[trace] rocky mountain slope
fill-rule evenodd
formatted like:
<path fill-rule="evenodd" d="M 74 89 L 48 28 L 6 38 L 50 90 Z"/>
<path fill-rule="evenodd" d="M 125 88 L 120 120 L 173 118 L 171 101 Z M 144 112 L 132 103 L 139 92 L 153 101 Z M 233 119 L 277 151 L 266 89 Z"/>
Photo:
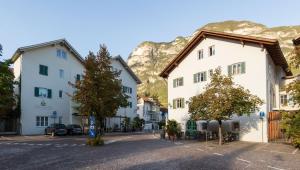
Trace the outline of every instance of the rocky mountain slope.
<path fill-rule="evenodd" d="M 247 35 L 269 38 L 278 39 L 283 52 L 288 61 L 289 59 L 289 55 L 293 49 L 292 39 L 300 36 L 300 25 L 296 26 L 285 26 L 275 27 L 269 28 L 264 25 L 248 21 L 223 21 L 225 22 L 210 23 L 200 28 L 193 33 L 193 35 L 186 37 L 178 37 L 174 40 L 170 42 L 154 42 L 146 41 L 137 46 L 130 55 L 128 59 L 128 64 L 131 68 L 138 76 L 143 82 L 138 88 L 138 94 L 142 95 L 146 92 L 152 95 L 157 95 L 159 99 L 164 106 L 167 106 L 167 82 L 163 79 L 158 76 L 158 75 L 162 70 L 180 51 L 197 32 L 201 29 L 205 29 Z M 293 70 L 293 72 L 298 72 L 298 70 Z"/>

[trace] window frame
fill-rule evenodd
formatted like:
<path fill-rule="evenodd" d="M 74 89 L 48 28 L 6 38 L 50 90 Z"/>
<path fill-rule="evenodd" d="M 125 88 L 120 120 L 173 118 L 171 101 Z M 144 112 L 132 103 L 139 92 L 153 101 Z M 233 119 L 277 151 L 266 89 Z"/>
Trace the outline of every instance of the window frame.
<path fill-rule="evenodd" d="M 178 88 L 176 87 L 184 86 L 184 78 L 182 77 L 177 78 L 173 79 L 173 88 Z"/>
<path fill-rule="evenodd" d="M 40 64 L 39 67 L 39 74 L 44 76 L 48 76 L 48 66 Z"/>
<path fill-rule="evenodd" d="M 49 120 L 48 116 L 36 116 L 36 120 L 35 123 L 36 127 L 47 127 L 49 124 Z"/>
<path fill-rule="evenodd" d="M 198 51 L 198 60 L 200 60 L 204 59 L 204 51 L 205 50 L 201 49 L 199 50 Z"/>
<path fill-rule="evenodd" d="M 193 77 L 194 79 L 194 83 L 199 83 L 207 81 L 207 72 L 205 71 L 203 71 L 201 72 L 196 73 L 192 76 L 195 76 Z"/>
<path fill-rule="evenodd" d="M 185 100 L 184 98 L 175 98 L 177 99 L 173 99 L 173 109 L 181 109 L 185 108 L 185 102 L 184 104 Z"/>
<path fill-rule="evenodd" d="M 59 69 L 59 77 L 62 79 L 64 79 L 65 75 L 64 77 L 65 73 L 64 75 L 64 70 L 63 69 Z"/>
<path fill-rule="evenodd" d="M 215 54 L 215 45 L 212 45 L 208 47 L 208 55 L 210 56 L 214 56 Z"/>
<path fill-rule="evenodd" d="M 234 76 L 237 75 L 241 75 L 246 73 L 246 62 L 239 62 L 229 65 L 228 66 L 228 75 Z"/>

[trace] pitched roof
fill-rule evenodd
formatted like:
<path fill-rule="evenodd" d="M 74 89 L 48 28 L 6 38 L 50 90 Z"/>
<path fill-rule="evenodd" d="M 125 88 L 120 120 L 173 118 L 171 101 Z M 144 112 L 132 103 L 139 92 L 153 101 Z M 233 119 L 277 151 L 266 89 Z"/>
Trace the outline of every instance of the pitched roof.
<path fill-rule="evenodd" d="M 287 62 L 283 54 L 279 45 L 279 42 L 275 39 L 271 39 L 256 37 L 243 35 L 228 33 L 213 31 L 202 29 L 195 37 L 186 45 L 184 49 L 180 51 L 180 52 L 163 70 L 159 75 L 160 76 L 164 78 L 167 78 L 170 73 L 175 69 L 178 64 L 182 62 L 185 57 L 204 39 L 207 37 L 216 37 L 234 40 L 240 41 L 242 43 L 252 43 L 259 44 L 263 47 L 265 47 L 268 52 L 276 65 L 280 65 L 286 73 L 288 75 L 292 75 L 292 72 L 289 70 Z"/>
<path fill-rule="evenodd" d="M 66 39 L 60 39 L 52 41 L 37 44 L 33 45 L 26 46 L 18 48 L 11 58 L 13 62 L 24 52 L 31 50 L 36 49 L 53 45 L 59 44 L 65 46 L 76 58 L 77 59 L 83 64 L 84 63 L 84 59 L 81 56 L 71 45 Z"/>
<path fill-rule="evenodd" d="M 122 58 L 121 56 L 118 56 L 114 57 L 111 59 L 119 61 L 122 65 L 128 72 L 136 82 L 137 84 L 141 84 L 142 83 L 141 81 L 130 68 L 127 64 Z"/>
<path fill-rule="evenodd" d="M 295 45 L 300 45 L 300 37 L 299 37 L 295 39 L 293 39 L 294 46 Z"/>

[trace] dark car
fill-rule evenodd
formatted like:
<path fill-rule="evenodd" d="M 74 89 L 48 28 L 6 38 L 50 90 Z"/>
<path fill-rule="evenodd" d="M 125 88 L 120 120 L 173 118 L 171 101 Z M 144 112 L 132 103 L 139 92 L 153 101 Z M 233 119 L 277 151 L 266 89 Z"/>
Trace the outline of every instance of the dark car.
<path fill-rule="evenodd" d="M 45 129 L 45 135 L 50 134 L 53 136 L 56 135 L 66 135 L 67 133 L 67 129 L 65 125 L 63 124 L 53 123 L 55 124 L 52 124 L 46 128 Z"/>
<path fill-rule="evenodd" d="M 71 125 L 67 125 L 67 133 L 70 135 L 76 134 L 81 135 L 83 133 L 82 130 L 81 126 L 76 124 L 69 124 Z"/>

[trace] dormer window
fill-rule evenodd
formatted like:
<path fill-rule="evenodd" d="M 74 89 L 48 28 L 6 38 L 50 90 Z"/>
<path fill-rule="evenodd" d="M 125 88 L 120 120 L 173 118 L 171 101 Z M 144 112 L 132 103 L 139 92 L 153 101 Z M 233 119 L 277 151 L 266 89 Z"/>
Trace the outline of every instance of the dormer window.
<path fill-rule="evenodd" d="M 215 55 L 215 46 L 213 45 L 209 47 L 209 51 L 207 52 L 209 52 L 209 56 L 211 56 Z"/>

